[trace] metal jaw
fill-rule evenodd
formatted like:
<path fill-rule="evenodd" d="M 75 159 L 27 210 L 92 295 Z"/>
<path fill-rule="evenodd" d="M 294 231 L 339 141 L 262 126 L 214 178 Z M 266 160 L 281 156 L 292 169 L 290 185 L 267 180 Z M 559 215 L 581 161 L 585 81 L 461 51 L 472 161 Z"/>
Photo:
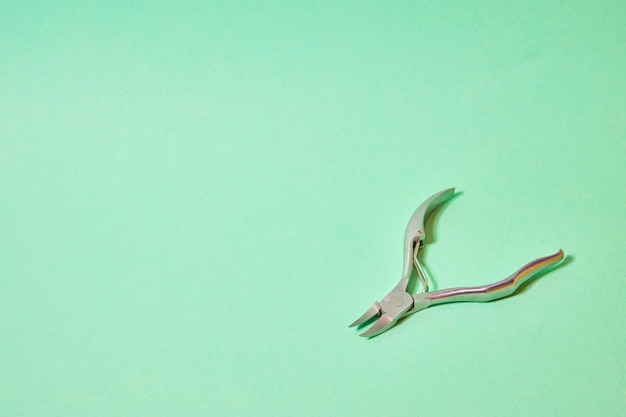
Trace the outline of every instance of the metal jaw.
<path fill-rule="evenodd" d="M 450 188 L 432 196 L 419 206 L 410 218 L 405 235 L 405 258 L 403 274 L 399 282 L 380 302 L 376 302 L 360 317 L 349 327 L 362 326 L 378 317 L 370 329 L 360 335 L 364 337 L 371 337 L 379 335 L 394 326 L 400 319 L 433 305 L 445 303 L 466 301 L 477 302 L 489 301 L 505 297 L 513 293 L 521 285 L 529 279 L 559 263 L 565 256 L 561 249 L 555 254 L 540 258 L 530 262 L 505 279 L 494 283 L 481 286 L 446 289 L 432 292 L 428 292 L 428 278 L 418 259 L 417 254 L 425 239 L 424 223 L 428 215 L 439 206 L 450 199 L 454 194 L 454 188 Z M 409 283 L 414 270 L 421 282 L 423 290 L 421 294 L 412 295 L 408 291 Z"/>

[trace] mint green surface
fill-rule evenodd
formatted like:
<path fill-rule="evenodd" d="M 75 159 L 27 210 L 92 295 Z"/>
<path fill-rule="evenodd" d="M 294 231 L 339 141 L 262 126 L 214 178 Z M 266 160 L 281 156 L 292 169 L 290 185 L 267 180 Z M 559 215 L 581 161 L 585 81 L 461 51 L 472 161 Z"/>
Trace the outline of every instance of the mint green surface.
<path fill-rule="evenodd" d="M 7 416 L 616 416 L 626 413 L 626 284 L 624 254 L 626 181 L 626 2 L 249 2 L 2 2 L 0 11 L 0 415 Z M 401 274 L 403 230 L 414 208 L 429 195 L 453 185 L 462 193 L 434 216 L 434 229 L 423 257 L 436 289 L 488 283 L 504 278 L 528 261 L 563 249 L 569 257 L 563 266 L 539 278 L 515 296 L 491 303 L 443 305 L 422 311 L 377 338 L 366 341 L 346 326 L 395 285 Z"/>

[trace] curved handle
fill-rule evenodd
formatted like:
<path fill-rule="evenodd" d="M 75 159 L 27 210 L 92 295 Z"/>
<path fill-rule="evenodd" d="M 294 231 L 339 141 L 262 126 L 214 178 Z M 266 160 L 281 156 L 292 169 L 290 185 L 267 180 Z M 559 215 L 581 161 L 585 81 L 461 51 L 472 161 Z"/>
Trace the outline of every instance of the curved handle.
<path fill-rule="evenodd" d="M 405 233 L 406 240 L 412 243 L 416 240 L 423 240 L 426 235 L 424 229 L 424 222 L 431 212 L 451 198 L 455 192 L 455 188 L 449 188 L 433 195 L 422 203 L 415 211 L 410 218 Z"/>
<path fill-rule="evenodd" d="M 408 281 L 411 276 L 413 268 L 413 260 L 415 247 L 420 241 L 424 240 L 426 236 L 424 222 L 431 212 L 454 196 L 455 188 L 449 188 L 433 195 L 421 204 L 415 211 L 410 218 L 405 231 L 404 265 L 402 277 Z"/>
<path fill-rule="evenodd" d="M 521 285 L 532 277 L 560 262 L 564 257 L 564 252 L 560 249 L 557 253 L 534 260 L 528 263 L 522 267 L 512 275 L 500 281 L 482 286 L 454 288 L 435 291 L 419 295 L 425 296 L 423 301 L 425 305 L 422 308 L 438 304 L 454 302 L 483 302 L 490 301 L 506 297 L 516 291 Z"/>

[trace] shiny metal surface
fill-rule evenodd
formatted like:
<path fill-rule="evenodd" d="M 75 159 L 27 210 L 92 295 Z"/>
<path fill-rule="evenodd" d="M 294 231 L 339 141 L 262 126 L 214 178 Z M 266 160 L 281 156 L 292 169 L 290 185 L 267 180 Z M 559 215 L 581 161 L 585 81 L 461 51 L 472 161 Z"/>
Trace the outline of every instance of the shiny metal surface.
<path fill-rule="evenodd" d="M 380 302 L 376 302 L 360 317 L 349 326 L 364 326 L 374 318 L 379 317 L 369 329 L 360 335 L 364 337 L 371 337 L 381 334 L 395 325 L 400 319 L 431 306 L 439 304 L 457 302 L 485 302 L 509 296 L 532 277 L 558 264 L 564 257 L 564 252 L 560 250 L 554 254 L 531 261 L 507 278 L 493 283 L 480 286 L 454 288 L 428 292 L 428 277 L 419 262 L 417 254 L 426 236 L 424 225 L 426 219 L 430 213 L 439 206 L 450 199 L 454 194 L 454 187 L 435 194 L 421 204 L 415 211 L 410 219 L 405 232 L 404 266 L 402 276 L 398 283 Z M 409 294 L 407 289 L 414 270 L 423 287 L 422 293 L 414 295 Z"/>
<path fill-rule="evenodd" d="M 506 297 L 512 294 L 524 283 L 535 276 L 559 263 L 564 257 L 564 252 L 560 250 L 554 254 L 536 259 L 526 264 L 510 276 L 500 281 L 482 286 L 450 288 L 416 295 L 413 296 L 414 302 L 414 308 L 405 315 L 409 315 L 428 307 L 439 304 L 458 302 L 487 302 Z"/>
<path fill-rule="evenodd" d="M 419 248 L 415 247 L 426 238 L 425 226 L 424 225 L 427 217 L 438 207 L 454 196 L 455 188 L 450 188 L 435 194 L 423 202 L 414 212 L 410 218 L 405 231 L 405 238 L 404 245 L 405 249 L 404 256 L 404 265 L 402 277 L 410 280 L 413 269 L 414 250 Z"/>

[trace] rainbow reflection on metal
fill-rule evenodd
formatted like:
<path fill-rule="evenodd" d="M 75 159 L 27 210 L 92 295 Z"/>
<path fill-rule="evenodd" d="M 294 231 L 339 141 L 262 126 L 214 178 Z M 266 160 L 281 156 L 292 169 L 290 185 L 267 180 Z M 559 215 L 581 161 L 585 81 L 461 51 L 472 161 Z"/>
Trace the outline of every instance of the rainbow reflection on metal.
<path fill-rule="evenodd" d="M 378 318 L 369 330 L 365 331 L 361 336 L 368 337 L 376 336 L 388 330 L 403 318 L 433 305 L 456 302 L 486 302 L 509 296 L 517 290 L 523 283 L 556 265 L 564 259 L 564 252 L 560 250 L 554 254 L 536 259 L 528 263 L 507 278 L 497 282 L 480 286 L 445 289 L 428 292 L 428 277 L 418 259 L 418 251 L 424 244 L 426 236 L 424 222 L 431 212 L 454 196 L 455 189 L 451 188 L 435 194 L 421 204 L 412 215 L 407 226 L 405 234 L 405 248 L 403 273 L 399 282 L 380 302 L 376 302 L 360 317 L 349 326 L 362 326 L 371 322 L 374 318 Z M 409 294 L 408 289 L 414 271 L 422 284 L 422 294 Z"/>

